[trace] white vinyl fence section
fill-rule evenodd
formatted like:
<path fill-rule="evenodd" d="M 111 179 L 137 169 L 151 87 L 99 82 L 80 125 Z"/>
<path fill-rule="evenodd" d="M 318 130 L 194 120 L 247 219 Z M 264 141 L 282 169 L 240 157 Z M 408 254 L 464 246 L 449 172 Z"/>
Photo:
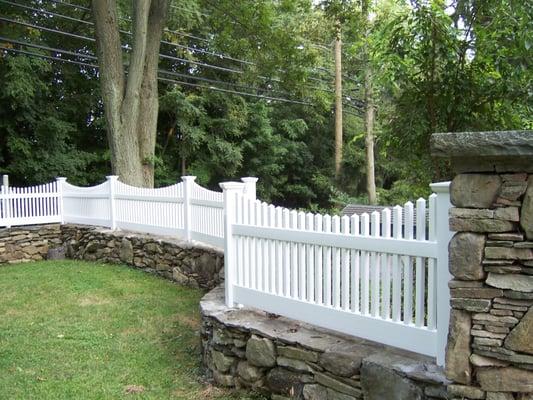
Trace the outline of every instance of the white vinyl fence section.
<path fill-rule="evenodd" d="M 195 183 L 195 176 L 182 176 L 182 182 L 166 187 L 153 189 L 133 187 L 119 181 L 117 176 L 108 176 L 106 181 L 101 184 L 90 187 L 80 187 L 68 183 L 65 178 L 59 178 L 55 181 L 45 185 L 23 188 L 8 187 L 7 175 L 4 180 L 0 193 L 0 226 L 24 225 L 59 222 L 103 226 L 112 229 L 120 229 L 181 237 L 187 240 L 196 240 L 220 247 L 224 247 L 224 205 L 222 192 L 208 190 Z M 244 186 L 242 195 L 255 199 L 256 178 L 243 178 Z"/>
<path fill-rule="evenodd" d="M 415 205 L 411 203 L 374 213 L 341 217 L 300 212 L 270 205 L 242 195 L 242 183 L 223 183 L 226 210 L 225 244 L 226 302 L 228 306 L 243 304 L 345 333 L 435 357 L 443 365 L 449 316 L 448 261 L 447 245 L 451 235 L 448 228 L 449 193 L 447 183 L 432 185 L 434 192 L 428 200 L 419 199 Z"/>
<path fill-rule="evenodd" d="M 8 227 L 17 225 L 40 224 L 58 222 L 61 220 L 61 213 L 60 196 L 57 182 L 51 182 L 46 184 L 30 187 L 9 187 L 7 176 L 4 176 L 2 185 L 0 188 L 0 226 Z"/>

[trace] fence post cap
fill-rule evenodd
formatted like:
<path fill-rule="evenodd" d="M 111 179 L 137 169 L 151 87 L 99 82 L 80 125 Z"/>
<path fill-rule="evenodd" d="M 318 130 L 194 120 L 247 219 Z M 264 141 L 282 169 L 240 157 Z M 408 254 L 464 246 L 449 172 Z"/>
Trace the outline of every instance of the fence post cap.
<path fill-rule="evenodd" d="M 255 183 L 259 180 L 258 179 L 257 177 L 242 177 L 241 180 L 242 182 L 247 183 Z"/>
<path fill-rule="evenodd" d="M 64 182 L 68 179 L 65 177 L 56 177 L 56 181 L 59 181 Z"/>
<path fill-rule="evenodd" d="M 446 182 L 442 182 L 432 183 L 429 185 L 433 192 L 438 193 L 448 193 L 449 191 L 451 181 L 446 181 Z"/>
<path fill-rule="evenodd" d="M 186 175 L 188 176 L 181 176 L 182 181 L 189 181 L 194 182 L 197 177 L 195 176 L 190 176 Z"/>
<path fill-rule="evenodd" d="M 117 175 L 110 175 L 105 177 L 107 178 L 105 179 L 110 180 L 116 180 L 120 177 Z"/>
<path fill-rule="evenodd" d="M 235 182 L 232 181 L 228 182 L 223 182 L 219 183 L 219 186 L 224 190 L 241 190 L 243 189 L 245 184 L 241 182 Z"/>

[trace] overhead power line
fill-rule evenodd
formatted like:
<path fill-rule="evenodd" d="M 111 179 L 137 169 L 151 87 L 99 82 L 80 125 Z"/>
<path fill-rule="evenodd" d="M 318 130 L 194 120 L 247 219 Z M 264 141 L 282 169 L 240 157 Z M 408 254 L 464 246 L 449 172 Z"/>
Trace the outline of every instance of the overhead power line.
<path fill-rule="evenodd" d="M 308 102 L 298 101 L 275 97 L 236 91 L 211 86 L 207 86 L 169 79 L 158 76 L 158 80 L 165 82 L 200 88 L 208 90 L 219 91 L 249 97 L 253 97 L 272 101 L 276 101 L 309 106 L 314 105 Z M 95 64 L 88 63 L 51 56 L 31 52 L 20 49 L 10 48 L 0 48 L 0 51 L 12 52 L 26 55 L 28 56 L 71 64 L 92 68 L 98 70 L 99 66 Z M 344 104 L 360 112 L 359 114 L 345 111 L 348 114 L 356 116 L 361 116 L 361 109 L 348 104 Z M 169 71 L 160 71 L 164 73 Z"/>
<path fill-rule="evenodd" d="M 164 54 L 160 54 L 161 58 L 197 66 L 231 73 L 244 74 L 243 70 L 214 65 L 200 61 L 196 61 Z M 3 17 L 0 17 L 0 20 L 19 25 L 31 27 L 37 29 L 71 37 L 82 40 L 86 40 L 94 43 L 96 39 L 81 35 L 67 32 L 51 28 Z M 0 0 L 0 3 L 8 4 L 41 13 L 48 14 L 89 25 L 95 25 L 91 22 L 40 9 L 27 6 L 7 0 Z M 257 77 L 268 82 L 282 83 L 280 79 L 259 75 Z M 315 87 L 306 85 L 310 89 L 331 93 L 334 91 L 328 88 Z M 218 56 L 218 54 L 206 51 L 202 49 L 196 49 L 185 46 L 177 45 L 187 49 L 199 52 L 208 53 Z M 49 0 L 74 7 L 79 7 L 75 5 L 57 0 Z M 291 95 L 285 92 L 269 88 L 270 91 L 275 91 L 287 95 Z M 323 83 L 322 80 L 310 77 L 309 79 Z M 119 31 L 124 34 L 131 35 L 131 32 L 123 31 Z M 350 102 L 353 100 L 348 96 L 343 97 Z M 123 49 L 130 50 L 131 48 L 123 45 Z M 90 10 L 90 8 L 79 6 L 85 10 Z M 175 43 L 165 42 L 171 45 L 176 46 Z M 254 63 L 247 62 L 249 65 Z M 198 77 L 189 77 L 195 79 Z"/>
<path fill-rule="evenodd" d="M 95 39 L 90 37 L 63 31 L 38 25 L 22 21 L 15 20 L 10 18 L 0 17 L 0 21 L 3 21 L 49 32 L 76 38 L 76 39 L 89 41 L 94 43 Z M 244 71 L 232 68 L 218 66 L 198 61 L 190 60 L 179 57 L 172 56 L 164 54 L 160 54 L 161 58 L 184 63 L 201 66 L 206 68 L 220 70 L 226 72 L 242 74 L 244 73 Z M 258 77 L 268 82 L 282 83 L 280 79 L 267 77 L 260 75 Z M 333 92 L 331 89 L 314 87 L 308 86 L 311 89 L 328 92 Z M 123 45 L 123 49 L 129 50 L 129 47 Z M 4 0 L 0 0 L 1 3 Z"/>
<path fill-rule="evenodd" d="M 161 39 L 161 43 L 175 47 L 184 49 L 194 53 L 199 53 L 211 55 L 222 59 L 226 59 L 246 65 L 257 65 L 253 62 L 240 59 L 216 52 L 166 41 Z M 93 23 L 89 21 L 81 20 L 61 14 L 51 12 L 44 9 L 38 9 L 22 5 L 21 4 L 5 0 L 0 1 L 13 6 L 17 6 L 37 12 L 44 13 L 48 13 L 57 17 L 64 17 L 81 23 L 93 25 Z M 182 36 L 188 37 L 206 42 L 211 42 L 211 40 L 192 35 L 186 33 L 165 28 L 164 31 Z M 58 0 L 47 0 L 55 3 L 86 11 L 90 11 L 90 8 L 79 5 Z M 318 68 L 318 67 L 311 70 L 311 72 L 316 73 L 319 69 L 331 75 L 331 72 L 324 68 Z M 309 77 L 310 80 L 323 83 L 325 81 L 319 78 Z M 119 17 L 119 19 L 126 21 L 131 22 L 131 18 Z M 131 35 L 131 32 L 121 30 L 120 33 Z M 280 70 L 281 73 L 286 71 Z M 179 7 L 173 6 L 175 8 Z M 347 79 L 351 78 L 345 77 Z"/>
<path fill-rule="evenodd" d="M 243 92 L 212 86 L 208 86 L 161 77 L 157 78 L 161 81 L 177 83 L 189 86 L 224 92 L 265 99 L 272 101 L 276 101 L 306 105 L 312 105 L 312 103 L 296 100 L 288 99 L 280 97 L 268 96 L 252 93 Z M 0 36 L 0 41 L 4 41 L 13 44 L 30 47 L 42 50 L 93 60 L 98 60 L 95 56 L 72 52 L 71 51 L 34 44 L 6 38 Z M 70 60 L 55 56 L 47 56 L 18 49 L 10 48 L 0 48 L 2 50 L 16 52 L 33 56 L 85 66 L 93 68 L 99 69 L 99 65 L 89 63 Z M 157 71 L 162 74 L 179 75 L 171 71 L 162 70 Z M 268 89 L 263 89 L 240 85 L 240 87 L 244 87 L 255 90 L 261 91 L 268 91 Z M 214 83 L 232 85 L 231 83 L 213 80 L 209 80 L 210 83 Z M 195 81 L 196 77 L 189 76 L 182 76 Z M 202 78 L 198 80 L 204 81 L 206 79 Z"/>

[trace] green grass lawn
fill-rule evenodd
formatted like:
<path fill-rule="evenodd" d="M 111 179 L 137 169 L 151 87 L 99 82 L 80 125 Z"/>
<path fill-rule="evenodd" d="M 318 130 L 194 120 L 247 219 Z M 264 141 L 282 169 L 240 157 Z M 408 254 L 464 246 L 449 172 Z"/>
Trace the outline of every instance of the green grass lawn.
<path fill-rule="evenodd" d="M 201 383 L 199 345 L 199 318 L 198 305 L 202 291 L 180 287 L 154 276 L 124 267 L 74 261 L 40 262 L 0 267 L 0 399 L 223 399 L 248 398 L 245 394 L 227 392 Z"/>

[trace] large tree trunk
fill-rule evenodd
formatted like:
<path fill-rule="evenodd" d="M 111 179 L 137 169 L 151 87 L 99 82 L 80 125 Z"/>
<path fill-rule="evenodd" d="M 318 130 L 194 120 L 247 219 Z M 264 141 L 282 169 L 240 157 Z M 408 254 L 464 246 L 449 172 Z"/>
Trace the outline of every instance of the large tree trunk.
<path fill-rule="evenodd" d="M 365 20 L 365 48 L 363 54 L 364 76 L 364 89 L 365 111 L 364 127 L 365 131 L 366 163 L 366 186 L 369 203 L 373 205 L 377 204 L 377 200 L 375 178 L 374 149 L 374 132 L 375 110 L 373 88 L 372 80 L 373 80 L 372 68 L 367 47 L 368 47 L 370 30 L 369 27 L 369 0 L 362 0 L 362 13 Z"/>
<path fill-rule="evenodd" d="M 126 78 L 123 62 L 117 15 L 117 7 L 116 0 L 93 0 L 92 4 L 101 81 L 101 88 L 107 126 L 107 134 L 110 147 L 113 172 L 120 177 L 122 181 L 131 185 L 149 187 L 153 186 L 155 146 L 158 106 L 157 72 L 159 45 L 168 5 L 167 0 L 138 0 L 134 2 L 133 31 L 133 41 Z"/>
<path fill-rule="evenodd" d="M 335 57 L 335 178 L 338 179 L 340 175 L 342 163 L 343 143 L 343 121 L 342 88 L 342 49 L 341 26 L 340 22 L 337 22 L 336 31 L 335 47 L 334 51 Z"/>

